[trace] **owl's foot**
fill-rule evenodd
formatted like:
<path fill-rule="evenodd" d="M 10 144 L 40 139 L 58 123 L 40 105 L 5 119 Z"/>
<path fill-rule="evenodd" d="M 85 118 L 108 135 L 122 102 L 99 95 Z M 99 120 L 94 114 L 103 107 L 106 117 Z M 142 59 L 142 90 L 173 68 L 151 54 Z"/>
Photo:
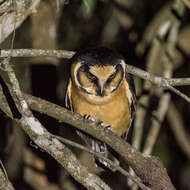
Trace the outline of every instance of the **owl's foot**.
<path fill-rule="evenodd" d="M 85 114 L 83 117 L 85 121 L 90 121 L 95 122 L 96 121 L 95 118 L 89 115 Z"/>
<path fill-rule="evenodd" d="M 98 126 L 102 127 L 106 130 L 111 130 L 112 132 L 112 126 L 110 125 L 105 124 L 103 121 L 99 121 L 98 124 Z"/>

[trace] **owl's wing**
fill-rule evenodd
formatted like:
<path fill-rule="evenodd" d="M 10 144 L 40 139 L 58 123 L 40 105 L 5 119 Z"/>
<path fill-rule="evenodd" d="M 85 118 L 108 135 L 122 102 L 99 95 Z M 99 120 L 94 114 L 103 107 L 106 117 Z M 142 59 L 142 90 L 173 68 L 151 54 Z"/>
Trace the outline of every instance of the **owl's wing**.
<path fill-rule="evenodd" d="M 65 98 L 65 104 L 66 108 L 72 111 L 73 111 L 73 109 L 71 97 L 71 80 L 69 80 L 69 84 L 68 82 Z"/>
<path fill-rule="evenodd" d="M 131 99 L 131 103 L 130 107 L 131 111 L 130 109 L 131 113 L 131 119 L 133 119 L 136 111 L 136 103 L 137 105 L 136 98 L 136 94 L 135 90 L 134 81 L 131 75 L 128 73 L 126 79 L 129 85 L 129 88 L 132 95 Z"/>
<path fill-rule="evenodd" d="M 131 97 L 130 109 L 131 117 L 129 126 L 127 131 L 125 131 L 127 132 L 123 134 L 122 137 L 123 138 L 126 140 L 127 139 L 127 135 L 133 120 L 136 112 L 137 103 L 136 98 L 136 94 L 135 90 L 134 81 L 131 75 L 128 73 L 126 77 L 126 80 L 129 85 L 129 88 L 132 96 Z"/>

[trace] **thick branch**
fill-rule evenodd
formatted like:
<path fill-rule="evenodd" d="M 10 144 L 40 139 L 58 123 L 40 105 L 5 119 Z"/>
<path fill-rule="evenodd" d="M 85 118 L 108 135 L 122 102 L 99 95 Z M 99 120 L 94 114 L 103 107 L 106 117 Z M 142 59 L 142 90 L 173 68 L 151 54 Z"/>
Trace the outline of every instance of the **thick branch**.
<path fill-rule="evenodd" d="M 111 132 L 111 131 L 98 127 L 96 123 L 90 122 L 84 122 L 83 117 L 78 114 L 72 112 L 59 106 L 46 101 L 39 98 L 36 98 L 30 95 L 25 94 L 24 96 L 27 102 L 32 109 L 48 115 L 55 118 L 60 121 L 67 123 L 74 126 L 79 129 L 110 145 L 115 151 L 125 158 L 125 159 L 143 181 L 145 183 L 151 188 L 155 190 L 160 189 L 166 190 L 171 190 L 175 189 L 172 184 L 166 172 L 161 163 L 157 158 L 143 155 L 122 139 Z"/>
<path fill-rule="evenodd" d="M 12 96 L 17 103 L 17 109 L 19 109 L 21 116 L 13 119 L 19 123 L 22 128 L 37 145 L 41 148 L 47 152 L 61 164 L 78 182 L 82 184 L 88 189 L 96 190 L 100 190 L 104 189 L 107 190 L 111 190 L 100 178 L 93 174 L 89 172 L 87 168 L 80 164 L 75 155 L 64 145 L 59 141 L 45 129 L 39 121 L 34 117 L 27 104 L 20 90 L 19 84 L 17 80 L 14 72 L 12 68 L 6 59 L 0 64 L 6 71 L 12 84 Z M 3 106 L 0 104 L 1 109 L 10 116 L 13 115 L 14 117 L 14 113 L 11 114 L 9 107 L 11 108 L 10 104 L 5 106 L 7 97 L 7 102 L 9 102 L 10 97 L 5 96 L 2 101 Z M 9 89 L 6 89 L 6 85 L 2 79 L 0 81 L 4 92 Z M 1 93 L 2 95 L 2 91 L 0 91 Z"/>

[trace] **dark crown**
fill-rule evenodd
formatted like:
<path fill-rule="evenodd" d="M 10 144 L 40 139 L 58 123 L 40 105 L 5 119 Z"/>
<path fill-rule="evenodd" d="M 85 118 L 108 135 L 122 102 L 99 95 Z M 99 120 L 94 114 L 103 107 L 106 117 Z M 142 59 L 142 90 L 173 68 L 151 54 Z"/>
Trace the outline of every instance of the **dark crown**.
<path fill-rule="evenodd" d="M 97 48 L 91 48 L 83 50 L 80 51 L 75 54 L 71 59 L 71 63 L 77 62 L 79 61 L 86 65 L 91 66 L 103 66 L 112 65 L 116 65 L 120 63 L 121 59 L 123 59 L 123 57 L 115 51 L 109 48 L 103 47 L 99 47 Z"/>

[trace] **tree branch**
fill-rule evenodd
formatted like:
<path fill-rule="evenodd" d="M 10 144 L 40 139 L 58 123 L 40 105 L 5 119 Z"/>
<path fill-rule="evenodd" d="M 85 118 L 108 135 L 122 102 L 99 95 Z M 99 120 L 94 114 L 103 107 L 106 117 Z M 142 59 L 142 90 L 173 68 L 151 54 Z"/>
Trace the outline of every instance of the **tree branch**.
<path fill-rule="evenodd" d="M 39 5 L 40 1 L 41 0 L 24 0 L 26 1 L 21 0 L 17 0 L 17 2 L 13 8 L 12 4 L 13 0 L 6 0 L 1 6 L 0 11 L 2 14 L 0 17 L 0 43 L 1 43 L 12 33 L 14 29 L 19 27 L 23 22 L 31 13 L 35 11 L 36 7 Z"/>
<path fill-rule="evenodd" d="M 138 176 L 142 179 L 143 183 L 148 184 L 149 187 L 155 190 L 162 189 L 172 190 L 175 189 L 172 184 L 162 164 L 159 159 L 155 157 L 147 156 L 143 155 L 122 139 L 118 136 L 114 134 L 109 130 L 106 130 L 97 126 L 97 123 L 91 122 L 90 121 L 86 122 L 84 121 L 82 116 L 76 113 L 74 113 L 64 108 L 39 98 L 34 97 L 30 95 L 24 94 L 24 97 L 31 108 L 36 111 L 46 114 L 60 121 L 60 122 L 64 122 L 69 124 L 79 129 L 108 144 L 125 159 L 128 163 L 134 170 Z M 1 95 L 1 102 L 5 102 L 4 101 Z M 8 112 L 8 109 L 3 111 Z"/>
<path fill-rule="evenodd" d="M 11 49 L 13 50 L 7 49 L 2 49 L 1 52 L 0 57 L 3 58 L 8 57 L 11 53 L 11 57 L 42 57 L 46 56 L 50 57 L 63 58 L 68 59 L 72 57 L 75 53 L 76 52 L 64 50 L 54 50 L 34 49 Z"/>

